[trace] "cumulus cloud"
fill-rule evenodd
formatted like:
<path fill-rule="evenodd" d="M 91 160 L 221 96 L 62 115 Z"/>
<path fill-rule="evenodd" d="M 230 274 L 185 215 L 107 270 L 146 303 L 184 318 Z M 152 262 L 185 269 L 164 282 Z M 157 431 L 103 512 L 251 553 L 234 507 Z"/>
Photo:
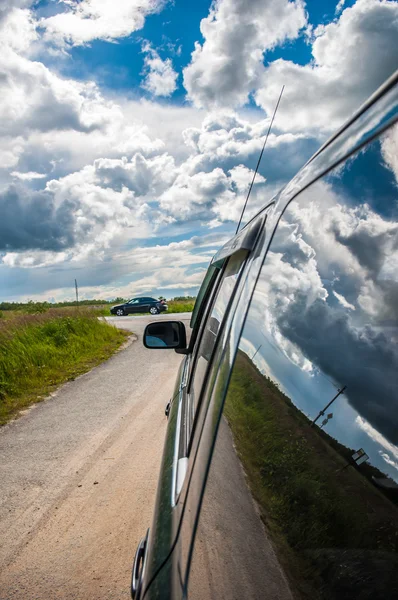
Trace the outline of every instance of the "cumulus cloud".
<path fill-rule="evenodd" d="M 79 290 L 82 298 L 98 298 L 111 299 L 119 296 L 126 297 L 142 294 L 169 293 L 182 287 L 190 293 L 195 293 L 202 280 L 208 264 L 214 253 L 214 248 L 228 240 L 228 236 L 218 234 L 191 237 L 180 242 L 150 246 L 146 244 L 139 244 L 129 249 L 123 249 L 114 245 L 111 254 L 104 256 L 98 253 L 92 253 L 76 262 L 73 256 L 73 248 L 57 252 L 37 250 L 24 255 L 11 252 L 6 253 L 0 273 L 0 287 L 2 283 L 2 274 L 6 268 L 5 278 L 12 271 L 14 279 L 21 282 L 21 297 L 26 299 L 45 300 L 51 297 L 59 299 L 69 299 L 71 294 L 70 281 L 71 269 L 79 268 Z M 37 293 L 32 293 L 32 288 L 27 284 L 27 280 L 36 282 Z M 132 263 L 135 269 L 132 273 Z"/>
<path fill-rule="evenodd" d="M 0 66 L 3 70 L 4 77 L 0 79 L 0 92 L 1 96 L 0 113 L 1 118 L 0 135 L 5 136 L 11 136 L 26 135 L 26 131 L 75 130 L 85 132 L 104 127 L 114 119 L 118 117 L 119 108 L 114 103 L 103 98 L 97 86 L 93 82 L 83 83 L 72 80 L 64 79 L 56 75 L 41 63 L 32 61 L 16 53 L 10 47 L 1 49 Z"/>
<path fill-rule="evenodd" d="M 147 91 L 154 96 L 170 97 L 177 88 L 177 83 L 178 73 L 174 71 L 171 59 L 169 58 L 162 60 L 158 53 L 147 42 L 143 46 L 143 51 L 146 55 L 144 61 L 144 72 L 146 75 L 141 85 Z"/>
<path fill-rule="evenodd" d="M 287 84 L 278 115 L 278 126 L 287 131 L 308 131 L 329 132 L 338 128 L 367 98 L 373 92 L 395 71 L 398 63 L 398 3 L 390 0 L 358 0 L 353 6 L 345 9 L 337 20 L 315 29 L 312 47 L 313 61 L 305 66 L 281 59 L 273 61 L 263 72 L 262 79 L 255 93 L 255 102 L 269 114 L 272 112 L 277 95 L 282 85 Z"/>
<path fill-rule="evenodd" d="M 391 128 L 383 135 L 382 140 L 381 146 L 383 159 L 385 164 L 393 173 L 398 184 L 398 124 L 396 124 Z"/>
<path fill-rule="evenodd" d="M 35 0 L 2 0 L 0 7 L 0 23 L 4 19 L 8 19 L 11 11 L 15 8 L 23 8 L 31 6 Z"/>
<path fill-rule="evenodd" d="M 75 205 L 72 199 L 57 207 L 53 198 L 48 192 L 31 192 L 20 186 L 12 186 L 0 194 L 0 210 L 2 217 L 0 221 L 0 250 L 26 250 L 34 248 L 57 250 L 73 245 L 75 241 L 72 225 Z"/>
<path fill-rule="evenodd" d="M 208 172 L 201 171 L 190 175 L 182 167 L 174 182 L 159 198 L 160 207 L 176 218 L 181 219 L 201 219 L 208 220 L 213 215 L 213 222 L 230 221 L 236 222 L 239 218 L 248 188 L 254 172 L 242 165 L 239 165 L 225 173 L 220 167 L 216 168 Z M 262 184 L 266 180 L 259 174 L 254 185 Z"/>
<path fill-rule="evenodd" d="M 46 179 L 44 194 L 49 211 L 50 234 L 32 237 L 28 227 L 35 228 L 35 211 L 24 222 L 17 209 L 13 222 L 21 234 L 14 246 L 11 237 L 7 242 L 3 263 L 9 266 L 25 268 L 59 263 L 59 257 L 53 252 L 68 252 L 61 255 L 66 264 L 83 260 L 88 256 L 99 254 L 104 257 L 116 247 L 146 236 L 151 236 L 174 224 L 188 232 L 192 227 L 205 226 L 212 228 L 237 222 L 254 172 L 244 164 L 256 161 L 268 121 L 252 122 L 228 112 L 205 117 L 202 128 L 189 128 L 182 135 L 188 150 L 188 157 L 178 162 L 165 148 L 165 143 L 148 135 L 148 129 L 137 124 L 123 127 L 123 120 L 117 120 L 106 131 L 96 130 L 89 132 L 64 131 L 55 136 L 48 132 L 37 132 L 29 142 L 36 150 L 34 157 L 25 156 L 19 159 L 19 164 L 42 166 L 44 157 L 38 153 L 38 141 L 44 146 L 51 164 L 50 173 L 46 175 L 34 170 L 14 169 L 9 175 L 26 183 Z M 272 158 L 276 153 L 265 154 L 266 176 L 258 173 L 245 220 L 265 203 L 296 168 L 298 144 L 309 142 L 305 137 L 282 134 L 270 137 L 270 148 L 280 146 L 293 160 L 288 174 L 283 160 Z M 62 169 L 70 170 L 72 155 L 66 160 L 61 151 L 69 145 L 77 155 L 76 164 L 82 161 L 85 166 L 63 175 Z M 26 189 L 14 194 L 20 204 L 30 204 L 31 193 Z M 57 212 L 63 210 L 65 217 L 64 231 L 54 228 Z M 61 170 L 61 175 L 53 176 L 52 169 Z M 92 164 L 86 164 L 91 152 L 93 156 Z M 40 160 L 34 163 L 39 154 Z"/>
<path fill-rule="evenodd" d="M 201 21 L 200 29 L 204 40 L 203 44 L 196 42 L 190 63 L 184 70 L 184 85 L 188 93 L 188 97 L 199 107 L 234 106 L 245 104 L 249 94 L 257 85 L 257 79 L 261 72 L 264 52 L 288 40 L 295 39 L 308 21 L 302 0 L 278 0 L 277 2 L 269 0 L 252 0 L 249 7 L 245 0 L 216 0 L 212 5 L 208 16 Z"/>
<path fill-rule="evenodd" d="M 38 39 L 37 27 L 37 23 L 32 12 L 21 7 L 27 6 L 33 2 L 24 2 L 11 2 L 8 7 L 4 7 L 3 2 L 0 8 L 0 31 L 1 33 L 0 42 L 2 49 L 11 48 L 15 51 L 21 52 L 25 52 L 30 48 L 31 44 Z"/>
<path fill-rule="evenodd" d="M 339 0 L 337 5 L 336 6 L 335 13 L 338 14 L 343 10 L 345 2 L 345 0 Z"/>
<path fill-rule="evenodd" d="M 111 0 L 60 0 L 64 6 L 64 10 L 50 17 L 41 20 L 40 24 L 46 31 L 45 38 L 54 42 L 59 45 L 81 46 L 97 39 L 112 41 L 128 36 L 133 32 L 143 28 L 146 17 L 161 11 L 167 0 L 125 0 L 118 2 Z"/>
<path fill-rule="evenodd" d="M 14 171 L 10 173 L 11 176 L 21 180 L 24 181 L 31 181 L 37 179 L 42 179 L 46 177 L 46 174 L 39 173 L 35 172 L 22 172 Z"/>
<path fill-rule="evenodd" d="M 186 145 L 194 151 L 187 162 L 190 172 L 196 172 L 216 167 L 221 164 L 226 169 L 232 168 L 241 163 L 255 167 L 260 153 L 269 124 L 269 119 L 251 120 L 243 117 L 232 111 L 218 111 L 207 114 L 202 123 L 201 127 L 192 127 L 185 130 L 183 134 Z M 269 179 L 283 181 L 289 178 L 302 166 L 319 144 L 315 139 L 304 134 L 281 134 L 271 133 L 266 146 L 260 172 Z"/>
<path fill-rule="evenodd" d="M 0 201 L 2 217 L 0 228 L 0 249 L 4 251 L 28 251 L 32 250 L 57 251 L 74 247 L 70 257 L 84 257 L 87 253 L 104 251 L 112 241 L 129 232 L 136 240 L 152 234 L 149 222 L 150 209 L 146 201 L 141 201 L 135 192 L 127 187 L 120 178 L 120 174 L 116 173 L 117 184 L 112 187 L 108 184 L 109 176 L 104 164 L 100 161 L 79 171 L 56 180 L 49 180 L 44 191 L 34 192 L 21 186 L 13 185 L 0 194 Z M 139 175 L 140 170 L 143 179 L 150 176 L 145 160 L 137 157 L 132 166 Z M 21 255 L 20 265 L 26 264 L 25 257 Z M 132 169 L 127 165 L 127 175 L 131 175 Z M 151 172 L 156 172 L 156 163 Z M 142 184 L 137 175 L 138 185 Z M 13 257 L 13 265 L 17 262 Z"/>

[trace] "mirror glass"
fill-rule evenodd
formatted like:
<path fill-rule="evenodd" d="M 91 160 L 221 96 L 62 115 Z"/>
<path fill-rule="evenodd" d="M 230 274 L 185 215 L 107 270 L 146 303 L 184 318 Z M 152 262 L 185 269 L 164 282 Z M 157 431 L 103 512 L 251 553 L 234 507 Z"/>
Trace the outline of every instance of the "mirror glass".
<path fill-rule="evenodd" d="M 149 348 L 177 348 L 180 343 L 180 339 L 179 324 L 176 322 L 156 322 L 158 323 L 153 323 L 147 326 L 144 339 L 145 345 Z"/>

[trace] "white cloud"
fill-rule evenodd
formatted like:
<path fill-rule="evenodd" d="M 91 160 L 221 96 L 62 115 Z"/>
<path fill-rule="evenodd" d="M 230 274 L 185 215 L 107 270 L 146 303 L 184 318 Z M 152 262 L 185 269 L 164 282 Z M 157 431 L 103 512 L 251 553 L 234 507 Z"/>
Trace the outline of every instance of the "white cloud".
<path fill-rule="evenodd" d="M 103 185 L 109 185 L 114 189 L 124 185 L 134 192 L 138 196 L 144 196 L 151 194 L 155 197 L 170 185 L 176 177 L 177 173 L 173 157 L 164 152 L 151 158 L 145 158 L 141 153 L 135 153 L 130 161 L 125 157 L 118 159 L 110 159 L 104 158 L 98 159 L 94 162 L 92 175 L 94 180 Z"/>
<path fill-rule="evenodd" d="M 60 0 L 60 3 L 64 5 L 65 10 L 53 16 L 41 20 L 40 25 L 46 29 L 45 39 L 52 41 L 61 46 L 67 44 L 74 46 L 87 44 L 96 39 L 111 41 L 126 37 L 135 31 L 142 29 L 147 16 L 161 11 L 167 0 L 124 0 L 120 1 L 108 0 Z"/>
<path fill-rule="evenodd" d="M 14 167 L 18 162 L 24 150 L 24 139 L 20 136 L 16 137 L 15 136 L 0 136 L 0 168 L 7 169 Z"/>
<path fill-rule="evenodd" d="M 338 4 L 336 6 L 335 13 L 338 14 L 343 10 L 345 2 L 345 0 L 339 0 Z"/>
<path fill-rule="evenodd" d="M 46 177 L 46 174 L 39 173 L 35 172 L 22 172 L 14 171 L 10 173 L 11 176 L 23 181 L 31 181 L 37 179 L 42 179 Z"/>
<path fill-rule="evenodd" d="M 152 246 L 138 245 L 126 250 L 114 245 L 111 249 L 113 254 L 104 256 L 94 252 L 83 257 L 72 256 L 75 249 L 54 253 L 43 251 L 35 251 L 25 255 L 10 252 L 5 255 L 3 264 L 17 271 L 22 268 L 31 273 L 34 268 L 34 279 L 42 289 L 37 293 L 24 289 L 22 299 L 45 300 L 52 297 L 58 300 L 67 299 L 71 297 L 70 278 L 70 269 L 78 268 L 79 290 L 82 298 L 98 298 L 111 299 L 118 296 L 129 297 L 144 293 L 157 294 L 182 288 L 194 294 L 202 280 L 215 249 L 227 241 L 228 236 L 217 234 L 191 237 L 181 242 L 174 242 Z M 54 274 L 58 284 L 54 286 Z M 132 274 L 132 263 L 135 269 Z M 53 266 L 57 267 L 54 273 Z"/>
<path fill-rule="evenodd" d="M 212 5 L 208 16 L 201 21 L 200 29 L 205 41 L 201 44 L 197 41 L 189 64 L 184 70 L 184 85 L 188 93 L 188 97 L 199 107 L 234 106 L 246 104 L 249 94 L 257 85 L 257 79 L 262 69 L 262 61 L 264 52 L 288 40 L 295 39 L 306 24 L 307 20 L 304 4 L 301 0 L 252 0 L 249 5 L 245 0 L 216 0 Z"/>
<path fill-rule="evenodd" d="M 7 11 L 3 6 L 0 10 L 4 10 L 3 14 L 0 11 L 0 29 L 1 33 L 0 44 L 1 48 L 9 47 L 18 52 L 26 52 L 34 41 L 38 39 L 38 34 L 36 30 L 37 22 L 30 10 L 19 8 L 14 3 L 14 8 L 9 7 Z M 20 6 L 27 5 L 28 1 L 24 3 L 20 2 Z"/>
<path fill-rule="evenodd" d="M 328 132 L 336 130 L 385 79 L 395 71 L 398 63 L 398 3 L 390 0 L 358 0 L 353 6 L 345 9 L 337 20 L 329 24 L 320 26 L 315 30 L 312 48 L 313 62 L 306 65 L 300 65 L 281 59 L 274 61 L 263 71 L 261 83 L 255 94 L 255 100 L 269 115 L 272 111 L 277 97 L 282 85 L 286 86 L 277 119 L 278 126 L 287 131 L 307 131 Z"/>
<path fill-rule="evenodd" d="M 398 462 L 391 459 L 391 458 L 387 453 L 379 452 L 380 455 L 387 464 L 393 467 L 398 470 Z"/>
<path fill-rule="evenodd" d="M 190 175 L 183 164 L 179 170 L 179 173 L 174 182 L 159 198 L 160 208 L 166 211 L 173 216 L 181 220 L 188 219 L 201 219 L 207 222 L 213 215 L 212 226 L 217 226 L 224 221 L 237 222 L 239 218 L 248 188 L 254 172 L 241 164 L 225 172 L 219 166 L 208 172 L 201 171 Z M 262 176 L 258 175 L 254 185 L 260 185 L 266 181 Z"/>
<path fill-rule="evenodd" d="M 366 420 L 360 416 L 357 416 L 355 420 L 356 424 L 375 442 L 379 444 L 393 456 L 398 462 L 398 447 L 390 442 Z"/>
<path fill-rule="evenodd" d="M 333 292 L 334 295 L 344 308 L 346 308 L 352 310 L 356 310 L 354 305 L 348 302 L 345 297 L 341 294 L 338 294 L 334 289 Z"/>
<path fill-rule="evenodd" d="M 144 43 L 142 51 L 146 54 L 144 61 L 144 72 L 146 75 L 141 85 L 147 91 L 154 96 L 170 97 L 177 88 L 177 83 L 178 73 L 174 71 L 171 59 L 169 58 L 162 60 L 157 52 L 148 43 Z"/>
<path fill-rule="evenodd" d="M 95 83 L 91 82 L 84 83 L 59 77 L 42 63 L 30 60 L 15 50 L 6 38 L 0 38 L 0 65 L 3 75 L 0 80 L 0 136 L 10 136 L 11 140 L 17 136 L 26 136 L 30 131 L 73 130 L 88 132 L 100 128 L 104 128 L 115 120 L 120 118 L 120 108 L 113 102 L 105 100 Z M 0 27 L 0 36 L 3 31 L 4 23 Z"/>
<path fill-rule="evenodd" d="M 398 124 L 396 124 L 391 128 L 384 134 L 382 138 L 381 145 L 382 154 L 385 164 L 390 168 L 394 175 L 398 184 Z"/>
<path fill-rule="evenodd" d="M 200 127 L 192 127 L 185 130 L 183 134 L 186 145 L 194 150 L 188 162 L 190 172 L 196 172 L 209 169 L 221 165 L 231 168 L 243 162 L 247 164 L 253 163 L 253 168 L 257 162 L 269 124 L 269 119 L 256 120 L 242 117 L 231 111 L 219 111 L 207 113 Z M 318 143 L 304 134 L 279 134 L 271 133 L 268 140 L 260 170 L 266 168 L 265 176 L 275 179 L 284 179 L 286 166 L 295 172 L 301 167 L 311 152 L 311 147 L 318 148 Z M 258 118 L 258 113 L 253 116 Z"/>

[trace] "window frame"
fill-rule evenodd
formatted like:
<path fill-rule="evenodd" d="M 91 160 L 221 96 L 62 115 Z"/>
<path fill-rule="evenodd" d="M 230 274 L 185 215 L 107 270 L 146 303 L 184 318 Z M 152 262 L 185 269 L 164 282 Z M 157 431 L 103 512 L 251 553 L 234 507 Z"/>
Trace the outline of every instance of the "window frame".
<path fill-rule="evenodd" d="M 188 417 L 186 432 L 186 456 L 189 456 L 192 444 L 192 439 L 194 435 L 203 398 L 212 369 L 218 345 L 234 299 L 238 289 L 240 281 L 247 265 L 250 251 L 240 249 L 223 260 L 223 266 L 217 281 L 217 285 L 206 307 L 206 318 L 202 321 L 199 333 L 192 356 L 186 391 L 186 408 L 185 412 Z M 193 411 L 193 404 L 195 400 L 192 392 L 195 379 L 196 368 L 199 357 L 199 351 L 203 337 L 205 331 L 222 286 L 224 280 L 224 276 L 230 262 L 238 252 L 244 252 L 234 284 L 232 293 L 228 299 L 215 340 L 202 382 L 199 395 L 196 399 L 196 407 Z"/>
<path fill-rule="evenodd" d="M 214 281 L 211 281 L 201 301 L 200 312 L 195 324 L 185 361 L 183 381 L 181 381 L 177 417 L 177 433 L 175 439 L 173 465 L 172 488 L 172 507 L 177 506 L 186 479 L 194 435 L 202 413 L 201 409 L 206 392 L 209 379 L 213 370 L 215 358 L 217 354 L 220 339 L 223 335 L 235 297 L 239 290 L 241 281 L 247 267 L 250 263 L 250 256 L 256 246 L 258 238 L 262 231 L 266 218 L 258 219 L 248 227 L 242 230 L 218 251 L 210 265 L 216 268 Z M 221 284 L 225 270 L 230 258 L 240 251 L 246 251 L 242 264 L 219 329 L 217 333 L 217 338 L 208 364 L 198 400 L 194 418 L 191 423 L 187 418 L 190 409 L 188 391 L 194 370 L 195 359 L 206 324 Z"/>

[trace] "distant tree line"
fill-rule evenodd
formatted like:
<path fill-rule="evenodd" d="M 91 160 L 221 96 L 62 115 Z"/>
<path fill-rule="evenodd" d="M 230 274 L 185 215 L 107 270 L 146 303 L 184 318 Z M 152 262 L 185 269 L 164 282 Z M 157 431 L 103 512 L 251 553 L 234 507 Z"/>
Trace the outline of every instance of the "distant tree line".
<path fill-rule="evenodd" d="M 76 301 L 68 301 L 52 303 L 44 301 L 45 302 L 35 302 L 31 300 L 27 302 L 0 302 L 0 311 L 6 311 L 10 310 L 36 313 L 45 311 L 51 308 L 59 308 L 76 306 Z M 127 301 L 129 299 L 118 297 L 112 300 L 96 299 L 91 299 L 79 300 L 78 305 L 81 306 L 101 306 L 113 304 L 121 304 Z M 190 296 L 179 296 L 169 299 L 175 301 L 194 301 L 196 297 Z M 163 296 L 160 297 L 162 300 Z"/>

